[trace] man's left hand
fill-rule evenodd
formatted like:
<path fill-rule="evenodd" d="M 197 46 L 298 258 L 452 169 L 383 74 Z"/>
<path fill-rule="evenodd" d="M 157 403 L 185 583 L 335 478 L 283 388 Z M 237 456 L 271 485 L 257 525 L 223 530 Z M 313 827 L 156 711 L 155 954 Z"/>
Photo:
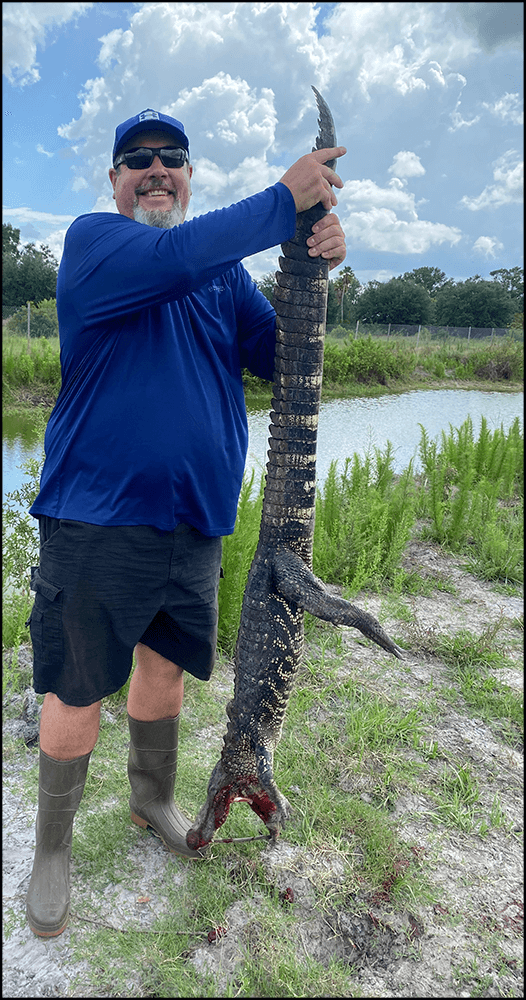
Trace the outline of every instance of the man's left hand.
<path fill-rule="evenodd" d="M 340 265 L 346 257 L 345 237 L 338 218 L 335 214 L 330 213 L 314 224 L 312 228 L 313 234 L 307 240 L 310 257 L 321 256 L 328 261 L 330 270 Z"/>

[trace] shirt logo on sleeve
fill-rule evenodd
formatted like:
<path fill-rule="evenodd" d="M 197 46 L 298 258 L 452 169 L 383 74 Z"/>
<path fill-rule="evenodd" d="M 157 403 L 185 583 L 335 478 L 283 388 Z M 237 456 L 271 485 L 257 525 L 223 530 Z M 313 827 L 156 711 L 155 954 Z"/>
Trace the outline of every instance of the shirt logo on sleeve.
<path fill-rule="evenodd" d="M 208 290 L 211 291 L 221 292 L 224 291 L 224 286 L 220 285 L 213 284 L 209 286 L 208 285 Z"/>

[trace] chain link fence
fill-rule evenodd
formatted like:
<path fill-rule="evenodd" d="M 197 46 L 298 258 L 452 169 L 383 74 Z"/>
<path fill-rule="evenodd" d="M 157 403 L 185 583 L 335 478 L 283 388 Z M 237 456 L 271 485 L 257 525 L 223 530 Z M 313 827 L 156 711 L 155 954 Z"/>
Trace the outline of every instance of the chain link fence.
<path fill-rule="evenodd" d="M 507 336 L 511 331 L 507 328 L 487 328 L 444 326 L 427 326 L 407 324 L 372 324 L 358 321 L 355 326 L 334 324 L 327 325 L 326 331 L 328 335 L 341 339 L 347 337 L 356 338 L 370 335 L 382 337 L 412 337 L 436 340 L 446 340 L 450 338 L 463 338 L 468 340 L 480 340 Z"/>

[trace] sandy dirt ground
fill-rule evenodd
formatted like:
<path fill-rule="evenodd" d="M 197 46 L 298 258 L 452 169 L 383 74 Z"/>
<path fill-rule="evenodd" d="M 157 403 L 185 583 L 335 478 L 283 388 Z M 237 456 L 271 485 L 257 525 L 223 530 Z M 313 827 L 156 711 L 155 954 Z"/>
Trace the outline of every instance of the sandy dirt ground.
<path fill-rule="evenodd" d="M 425 864 L 436 901 L 401 909 L 394 906 L 387 886 L 372 898 L 350 900 L 343 906 L 319 906 L 318 886 L 343 879 L 349 861 L 344 852 L 313 852 L 287 841 L 286 830 L 275 846 L 261 844 L 261 856 L 268 879 L 283 893 L 292 888 L 298 963 L 310 956 L 325 965 L 338 958 L 349 972 L 349 995 L 372 997 L 523 997 L 522 969 L 523 889 L 523 749 L 499 738 L 494 729 L 466 709 L 461 697 L 439 703 L 436 721 L 427 721 L 426 739 L 436 743 L 440 755 L 428 761 L 428 783 L 439 782 L 444 753 L 459 766 L 468 765 L 477 783 L 480 811 L 488 816 L 497 793 L 503 822 L 483 835 L 434 822 L 431 796 L 394 790 L 391 816 L 401 838 Z M 169 854 L 155 838 L 138 834 L 131 848 L 134 875 L 117 884 L 109 884 L 94 908 L 98 918 L 90 922 L 79 914 L 88 913 L 91 890 L 77 861 L 72 862 L 72 916 L 66 932 L 50 942 L 34 937 L 24 921 L 25 896 L 30 876 L 34 844 L 34 808 L 23 791 L 23 773 L 34 764 L 38 735 L 38 704 L 30 688 L 24 694 L 4 696 L 4 734 L 10 734 L 4 758 L 3 807 L 3 993 L 4 997 L 147 996 L 139 968 L 129 968 L 126 992 L 100 992 L 95 963 L 75 960 L 73 946 L 93 931 L 94 925 L 150 931 L 157 915 L 167 911 L 166 884 L 184 884 L 186 863 Z M 521 692 L 523 673 L 516 621 L 524 612 L 521 598 L 504 596 L 463 570 L 460 562 L 429 543 L 418 541 L 409 544 L 404 561 L 424 575 L 451 580 L 457 593 L 435 589 L 430 597 L 412 597 L 413 622 L 381 621 L 388 631 L 406 639 L 409 649 L 405 660 L 380 669 L 375 648 L 356 642 L 352 630 L 343 638 L 350 651 L 338 670 L 359 672 L 369 690 L 394 697 L 406 709 L 416 704 L 432 686 L 436 692 L 451 683 L 444 663 L 426 649 L 426 637 L 435 630 L 452 634 L 462 628 L 481 634 L 490 622 L 502 619 L 501 637 L 511 667 L 494 672 L 499 681 Z M 257 897 L 236 900 L 227 912 L 225 937 L 210 943 L 206 934 L 186 956 L 200 975 L 215 977 L 218 997 L 231 990 L 247 947 L 258 937 Z M 341 788 L 374 804 L 379 777 L 372 761 L 365 761 L 362 773 L 341 776 Z M 227 865 L 234 870 L 240 856 L 220 845 Z M 367 609 L 379 616 L 380 598 L 367 595 Z M 30 667 L 30 649 L 20 650 L 21 661 Z M 227 700 L 227 693 L 218 687 L 218 697 Z"/>

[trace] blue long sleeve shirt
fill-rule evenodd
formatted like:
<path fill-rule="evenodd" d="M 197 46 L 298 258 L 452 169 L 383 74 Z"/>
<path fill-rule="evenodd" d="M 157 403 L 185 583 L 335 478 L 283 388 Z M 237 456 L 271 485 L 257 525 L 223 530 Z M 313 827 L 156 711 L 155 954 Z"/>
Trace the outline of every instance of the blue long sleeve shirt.
<path fill-rule="evenodd" d="M 57 304 L 61 350 L 62 386 L 46 430 L 44 464 L 39 492 L 30 513 L 103 525 L 147 524 L 169 531 L 183 520 L 210 537 L 232 533 L 247 450 L 248 432 L 241 374 L 243 366 L 262 378 L 272 379 L 275 342 L 275 312 L 240 263 L 242 258 L 292 238 L 296 219 L 294 201 L 288 187 L 279 183 L 234 205 L 191 220 L 169 231 L 153 228 L 113 213 L 95 213 L 77 218 L 67 232 L 57 283 Z"/>

